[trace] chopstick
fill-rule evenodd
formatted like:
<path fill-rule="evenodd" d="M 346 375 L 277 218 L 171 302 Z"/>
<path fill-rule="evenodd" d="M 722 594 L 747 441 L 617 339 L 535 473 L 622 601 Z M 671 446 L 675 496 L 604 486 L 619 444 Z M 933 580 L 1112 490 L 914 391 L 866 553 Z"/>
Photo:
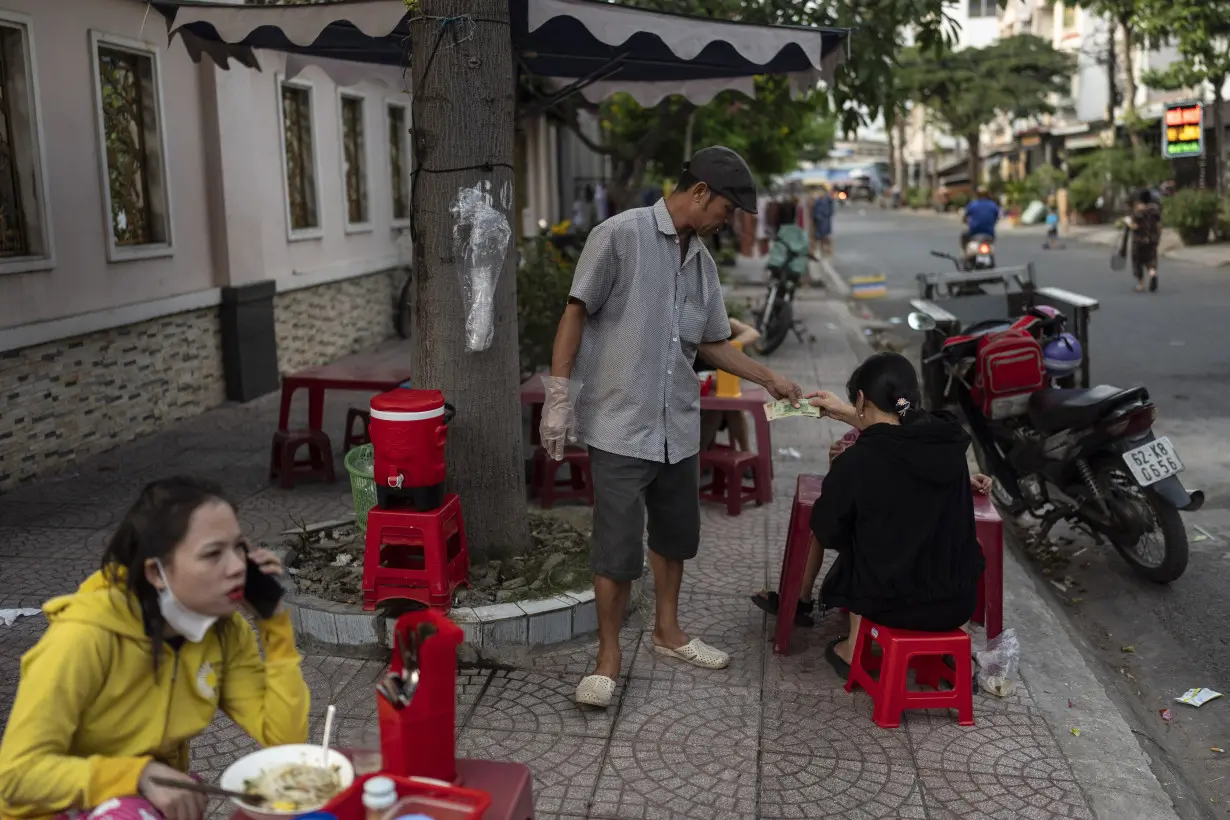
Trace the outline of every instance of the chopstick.
<path fill-rule="evenodd" d="M 155 785 L 200 793 L 213 797 L 235 799 L 245 803 L 256 805 L 262 805 L 268 801 L 262 795 L 231 791 L 212 785 L 193 781 L 154 777 L 152 781 Z"/>

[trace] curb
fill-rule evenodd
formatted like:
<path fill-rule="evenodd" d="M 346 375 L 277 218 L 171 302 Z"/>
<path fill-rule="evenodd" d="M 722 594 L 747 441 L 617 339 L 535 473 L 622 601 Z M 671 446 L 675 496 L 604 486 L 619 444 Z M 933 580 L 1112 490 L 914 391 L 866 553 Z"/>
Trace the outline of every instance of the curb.
<path fill-rule="evenodd" d="M 452 609 L 447 616 L 463 629 L 465 643 L 476 649 L 493 649 L 550 645 L 590 636 L 597 632 L 597 617 L 593 589 L 558 594 L 547 598 Z M 358 605 L 344 604 L 308 595 L 288 594 L 285 600 L 296 634 L 304 645 L 325 653 L 343 656 L 384 656 L 391 645 L 391 629 L 397 619 L 376 611 L 365 611 Z M 634 609 L 645 595 L 643 578 L 634 582 L 629 608 Z"/>

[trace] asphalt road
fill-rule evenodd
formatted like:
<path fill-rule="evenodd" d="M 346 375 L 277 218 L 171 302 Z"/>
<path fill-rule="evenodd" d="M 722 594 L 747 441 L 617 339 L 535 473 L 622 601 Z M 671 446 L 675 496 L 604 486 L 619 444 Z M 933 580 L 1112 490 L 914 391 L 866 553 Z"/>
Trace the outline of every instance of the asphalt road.
<path fill-rule="evenodd" d="M 997 247 L 999 265 L 1035 264 L 1039 284 L 1059 287 L 1098 299 L 1101 306 L 1091 322 L 1092 383 L 1146 384 L 1160 409 L 1156 432 L 1169 436 L 1186 464 L 1185 484 L 1207 491 L 1205 510 L 1186 516 L 1192 555 L 1186 576 L 1166 588 L 1138 580 L 1109 546 L 1097 547 L 1086 537 L 1057 538 L 1060 554 L 1071 561 L 1064 569 L 1048 569 L 1047 578 L 1070 581 L 1065 592 L 1050 585 L 1103 680 L 1138 727 L 1138 735 L 1183 818 L 1230 816 L 1230 268 L 1208 268 L 1162 259 L 1158 294 L 1136 294 L 1129 273 L 1108 270 L 1109 247 L 1071 242 L 1064 250 L 1043 250 L 1037 229 L 1002 231 Z M 952 217 L 847 207 L 835 218 L 836 271 L 845 278 L 883 273 L 890 294 L 864 303 L 879 319 L 904 318 L 916 293 L 915 273 L 951 270 L 950 263 L 929 256 L 929 249 L 956 251 L 960 225 Z M 1173 698 L 1192 687 L 1210 687 L 1228 695 L 1197 709 L 1176 703 Z M 1021 636 L 1024 652 L 1046 650 Z M 898 334 L 911 341 L 920 338 L 901 325 Z M 1158 712 L 1169 707 L 1173 716 L 1168 722 Z"/>

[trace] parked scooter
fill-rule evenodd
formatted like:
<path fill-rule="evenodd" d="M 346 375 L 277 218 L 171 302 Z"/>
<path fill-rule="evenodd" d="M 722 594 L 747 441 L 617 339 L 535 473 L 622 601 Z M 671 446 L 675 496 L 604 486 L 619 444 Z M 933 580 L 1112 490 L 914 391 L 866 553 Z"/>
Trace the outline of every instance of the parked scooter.
<path fill-rule="evenodd" d="M 783 225 L 778 230 L 771 246 L 767 264 L 769 274 L 764 301 L 753 314 L 756 328 L 761 335 L 754 348 L 763 355 L 771 354 L 783 343 L 788 333 L 793 331 L 800 342 L 804 341 L 802 322 L 794 320 L 792 307 L 796 289 L 807 271 L 808 261 L 814 258 L 809 253 L 809 243 L 805 232 L 796 225 Z"/>
<path fill-rule="evenodd" d="M 923 385 L 930 404 L 954 397 L 971 429 L 981 470 L 995 479 L 992 499 L 1011 516 L 1029 512 L 1042 522 L 1036 537 L 1042 541 L 1060 520 L 1089 532 L 1098 543 L 1108 540 L 1138 574 L 1156 583 L 1170 583 L 1182 575 L 1188 563 L 1188 539 L 1179 512 L 1200 510 L 1205 496 L 1200 490 L 1187 492 L 1178 476 L 1185 468 L 1170 439 L 1156 436 L 1151 428 L 1157 412 L 1145 386 L 1123 389 L 1106 385 L 1078 390 L 1051 385 L 1070 376 L 1080 349 L 1072 349 L 1073 338 L 1062 332 L 1064 316 L 1053 309 L 1031 307 L 1021 319 L 983 321 L 949 338 L 935 339 L 936 321 L 926 313 L 911 313 L 909 327 L 930 334 L 924 346 L 924 373 L 935 362 L 942 363 L 947 385 Z"/>

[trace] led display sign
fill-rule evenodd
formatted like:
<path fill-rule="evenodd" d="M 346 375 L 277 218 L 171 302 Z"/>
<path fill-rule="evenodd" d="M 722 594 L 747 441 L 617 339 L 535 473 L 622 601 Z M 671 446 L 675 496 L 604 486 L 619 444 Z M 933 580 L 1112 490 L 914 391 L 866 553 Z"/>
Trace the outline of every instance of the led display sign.
<path fill-rule="evenodd" d="M 1200 157 L 1203 152 L 1203 106 L 1201 102 L 1171 104 L 1166 107 L 1163 120 L 1162 149 L 1163 158 L 1171 159 L 1186 157 Z"/>

